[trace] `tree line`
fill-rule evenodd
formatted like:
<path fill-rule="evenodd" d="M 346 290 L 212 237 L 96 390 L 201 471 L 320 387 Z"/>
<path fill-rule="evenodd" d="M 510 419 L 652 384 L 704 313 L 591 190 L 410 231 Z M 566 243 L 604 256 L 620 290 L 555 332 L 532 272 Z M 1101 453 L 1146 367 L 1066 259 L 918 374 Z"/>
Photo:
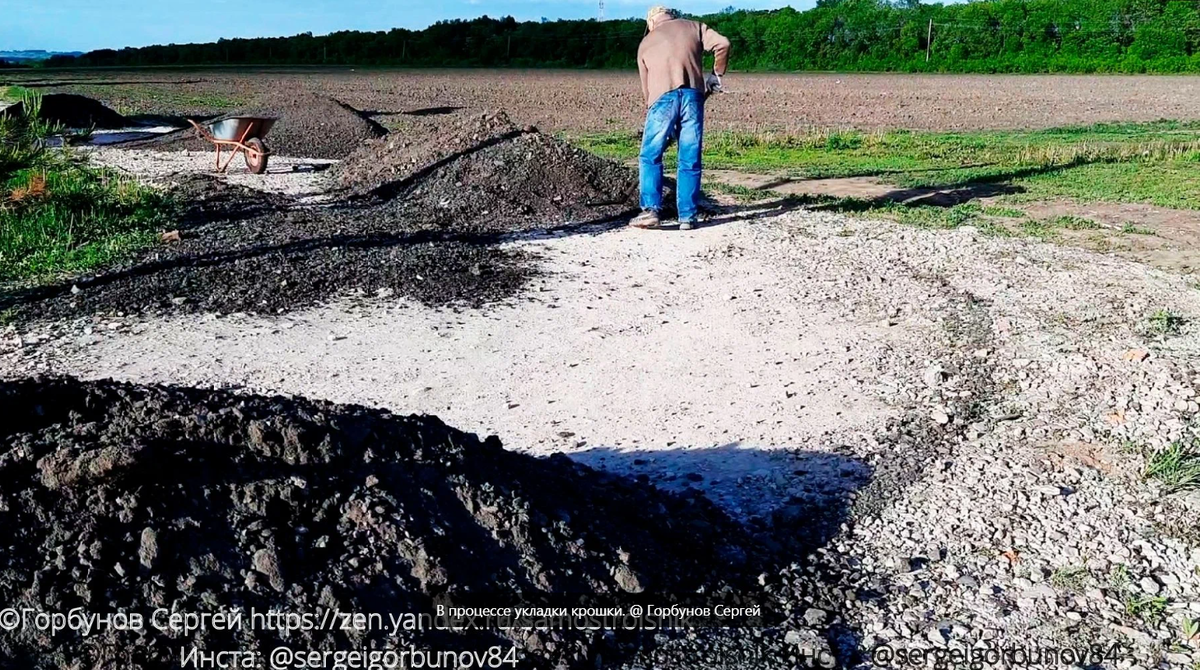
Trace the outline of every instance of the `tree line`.
<path fill-rule="evenodd" d="M 804 12 L 789 8 L 767 11 L 727 10 L 700 18 L 733 41 L 731 66 L 738 70 L 937 71 L 944 72 L 1200 72 L 1200 3 L 1195 0 L 976 0 L 963 4 L 925 4 L 917 0 L 818 0 L 817 6 Z M 641 19 L 518 22 L 511 17 L 443 21 L 422 30 L 396 29 L 378 32 L 343 31 L 317 37 L 310 33 L 288 37 L 220 40 L 203 44 L 177 44 L 93 51 L 76 57 L 56 56 L 45 62 L 47 66 L 319 65 L 434 67 L 517 67 L 634 68 L 637 48 L 645 29 Z"/>

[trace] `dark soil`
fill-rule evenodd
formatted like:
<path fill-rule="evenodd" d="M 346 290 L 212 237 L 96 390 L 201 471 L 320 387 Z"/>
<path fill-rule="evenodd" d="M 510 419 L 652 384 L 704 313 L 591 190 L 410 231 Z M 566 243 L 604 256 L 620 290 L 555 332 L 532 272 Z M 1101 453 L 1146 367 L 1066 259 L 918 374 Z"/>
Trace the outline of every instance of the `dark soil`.
<path fill-rule="evenodd" d="M 76 94 L 47 94 L 42 97 L 38 118 L 49 122 L 60 124 L 66 128 L 79 129 L 95 128 L 100 129 L 117 129 L 129 127 L 132 123 L 120 114 L 94 99 Z M 3 113 L 7 115 L 15 115 L 21 113 L 23 106 L 19 103 L 5 109 Z"/>
<path fill-rule="evenodd" d="M 546 632 L 479 630 L 463 633 L 306 630 L 286 637 L 268 630 L 205 631 L 172 639 L 148 623 L 155 608 L 191 613 L 276 608 L 288 612 L 429 612 L 434 595 L 516 606 L 555 594 L 680 599 L 680 594 L 741 594 L 750 601 L 763 595 L 756 577 L 764 567 L 762 546 L 700 494 L 682 497 L 582 466 L 563 456 L 539 459 L 504 450 L 495 437 L 482 440 L 448 427 L 434 417 L 396 416 L 385 411 L 295 399 L 66 379 L 0 382 L 0 402 L 10 419 L 0 424 L 0 523 L 8 535 L 0 548 L 0 603 L 47 612 L 140 613 L 148 619 L 143 633 L 99 629 L 86 636 L 68 630 L 52 638 L 26 626 L 0 634 L 0 654 L 7 668 L 178 668 L 180 647 L 267 651 L 282 643 L 294 649 L 434 648 L 482 651 L 492 644 L 516 645 L 524 659 L 517 667 L 608 667 L 608 661 L 654 641 L 628 632 Z"/>
<path fill-rule="evenodd" d="M 231 116 L 257 116 L 274 117 L 279 119 L 266 138 L 267 145 L 271 151 L 280 155 L 308 158 L 343 159 L 365 140 L 380 137 L 385 133 L 384 129 L 355 110 L 328 97 L 299 92 L 292 94 L 274 93 L 264 96 L 262 101 L 238 109 L 234 112 L 212 120 L 217 120 Z M 147 140 L 141 140 L 123 145 L 132 148 L 205 151 L 212 150 L 212 145 L 197 136 L 195 130 L 189 128 Z"/>

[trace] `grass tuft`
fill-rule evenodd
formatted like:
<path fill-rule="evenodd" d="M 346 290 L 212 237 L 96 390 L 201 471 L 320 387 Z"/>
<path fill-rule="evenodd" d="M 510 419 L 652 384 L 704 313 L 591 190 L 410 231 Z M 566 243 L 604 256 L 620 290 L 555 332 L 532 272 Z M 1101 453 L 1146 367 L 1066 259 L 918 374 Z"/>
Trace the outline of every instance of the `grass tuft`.
<path fill-rule="evenodd" d="M 1156 236 L 1157 234 L 1154 230 L 1146 227 L 1140 227 L 1135 224 L 1126 222 L 1128 223 L 1123 224 L 1120 230 L 1124 234 L 1134 234 L 1152 236 Z"/>
<path fill-rule="evenodd" d="M 1051 584 L 1060 589 L 1065 591 L 1076 592 L 1082 592 L 1086 586 L 1090 578 L 1090 574 L 1087 568 L 1082 566 L 1064 566 L 1054 571 L 1050 578 Z"/>
<path fill-rule="evenodd" d="M 1125 599 L 1126 614 L 1151 624 L 1157 624 L 1163 620 L 1168 602 L 1167 598 L 1160 596 L 1139 596 L 1127 595 Z"/>
<path fill-rule="evenodd" d="M 1174 442 L 1168 447 L 1149 456 L 1143 475 L 1148 480 L 1158 481 L 1168 493 L 1200 488 L 1200 441 L 1193 439 L 1190 443 L 1181 441 Z"/>
<path fill-rule="evenodd" d="M 110 170 L 97 168 L 65 149 L 46 149 L 44 139 L 58 130 L 36 118 L 41 98 L 20 90 L 23 113 L 0 118 L 0 282 L 29 282 L 88 270 L 117 261 L 136 249 L 152 244 L 171 207 L 166 196 Z M 3 95 L 13 95 L 11 87 Z"/>
<path fill-rule="evenodd" d="M 1149 330 L 1153 333 L 1163 336 L 1175 335 L 1179 333 L 1184 323 L 1183 317 L 1168 309 L 1162 308 L 1156 311 L 1149 317 L 1148 322 Z"/>

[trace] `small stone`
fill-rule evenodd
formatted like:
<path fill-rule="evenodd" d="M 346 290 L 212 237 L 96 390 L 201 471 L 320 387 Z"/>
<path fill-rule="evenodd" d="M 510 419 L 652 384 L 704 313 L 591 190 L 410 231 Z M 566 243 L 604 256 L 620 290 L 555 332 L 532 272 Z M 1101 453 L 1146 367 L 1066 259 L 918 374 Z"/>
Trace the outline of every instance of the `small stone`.
<path fill-rule="evenodd" d="M 280 592 L 284 591 L 285 585 L 277 555 L 273 548 L 263 548 L 255 552 L 252 561 L 254 569 L 265 577 L 266 577 L 271 587 Z"/>
<path fill-rule="evenodd" d="M 822 659 L 832 659 L 828 642 L 820 635 L 812 630 L 806 629 L 802 630 L 789 630 L 785 635 L 785 643 L 798 647 L 800 655 L 805 658 Z"/>
<path fill-rule="evenodd" d="M 932 388 L 940 385 L 945 380 L 945 373 L 942 367 L 935 363 L 926 368 L 923 374 L 922 378 L 925 385 Z"/>
<path fill-rule="evenodd" d="M 1052 600 L 1056 597 L 1056 593 L 1052 587 L 1043 581 L 1042 583 L 1033 585 L 1023 591 L 1022 597 L 1030 599 L 1048 599 Z"/>
<path fill-rule="evenodd" d="M 1161 590 L 1161 586 L 1152 577 L 1146 576 L 1139 581 L 1139 586 L 1143 592 L 1153 595 L 1158 594 Z"/>
<path fill-rule="evenodd" d="M 72 285 L 70 292 L 73 295 L 77 295 L 82 292 L 80 288 L 76 285 Z"/>
<path fill-rule="evenodd" d="M 945 425 L 949 423 L 950 417 L 947 411 L 941 407 L 934 407 L 930 413 L 930 418 L 940 425 Z"/>
<path fill-rule="evenodd" d="M 1122 357 L 1124 360 L 1134 362 L 1141 362 L 1145 360 L 1150 356 L 1150 352 L 1145 349 L 1130 349 Z"/>
<path fill-rule="evenodd" d="M 638 573 L 625 564 L 620 564 L 614 571 L 613 575 L 619 587 L 623 590 L 629 593 L 642 593 L 645 589 L 644 580 Z"/>
<path fill-rule="evenodd" d="M 1145 647 L 1149 647 L 1154 645 L 1154 639 L 1150 636 L 1135 629 L 1124 626 L 1114 624 L 1109 627 L 1114 631 L 1124 636 L 1136 644 Z"/>
<path fill-rule="evenodd" d="M 808 608 L 805 612 L 803 616 L 806 623 L 811 626 L 816 627 L 823 625 L 827 619 L 828 615 L 826 611 L 818 608 Z"/>
<path fill-rule="evenodd" d="M 971 576 L 963 575 L 956 580 L 959 585 L 965 588 L 975 590 L 979 588 L 979 583 L 977 579 Z"/>
<path fill-rule="evenodd" d="M 141 534 L 138 553 L 140 563 L 147 569 L 152 569 L 156 561 L 159 549 L 157 539 L 157 533 L 153 528 L 145 527 Z"/>

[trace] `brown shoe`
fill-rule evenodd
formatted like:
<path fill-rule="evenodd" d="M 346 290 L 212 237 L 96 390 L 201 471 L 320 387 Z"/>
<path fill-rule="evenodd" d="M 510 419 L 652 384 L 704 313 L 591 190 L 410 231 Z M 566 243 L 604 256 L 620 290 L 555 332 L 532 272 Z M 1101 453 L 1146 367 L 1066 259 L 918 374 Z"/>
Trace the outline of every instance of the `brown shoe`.
<path fill-rule="evenodd" d="M 633 227 L 647 229 L 659 227 L 661 223 L 657 212 L 650 210 L 643 210 L 640 214 L 630 221 L 629 225 Z"/>

